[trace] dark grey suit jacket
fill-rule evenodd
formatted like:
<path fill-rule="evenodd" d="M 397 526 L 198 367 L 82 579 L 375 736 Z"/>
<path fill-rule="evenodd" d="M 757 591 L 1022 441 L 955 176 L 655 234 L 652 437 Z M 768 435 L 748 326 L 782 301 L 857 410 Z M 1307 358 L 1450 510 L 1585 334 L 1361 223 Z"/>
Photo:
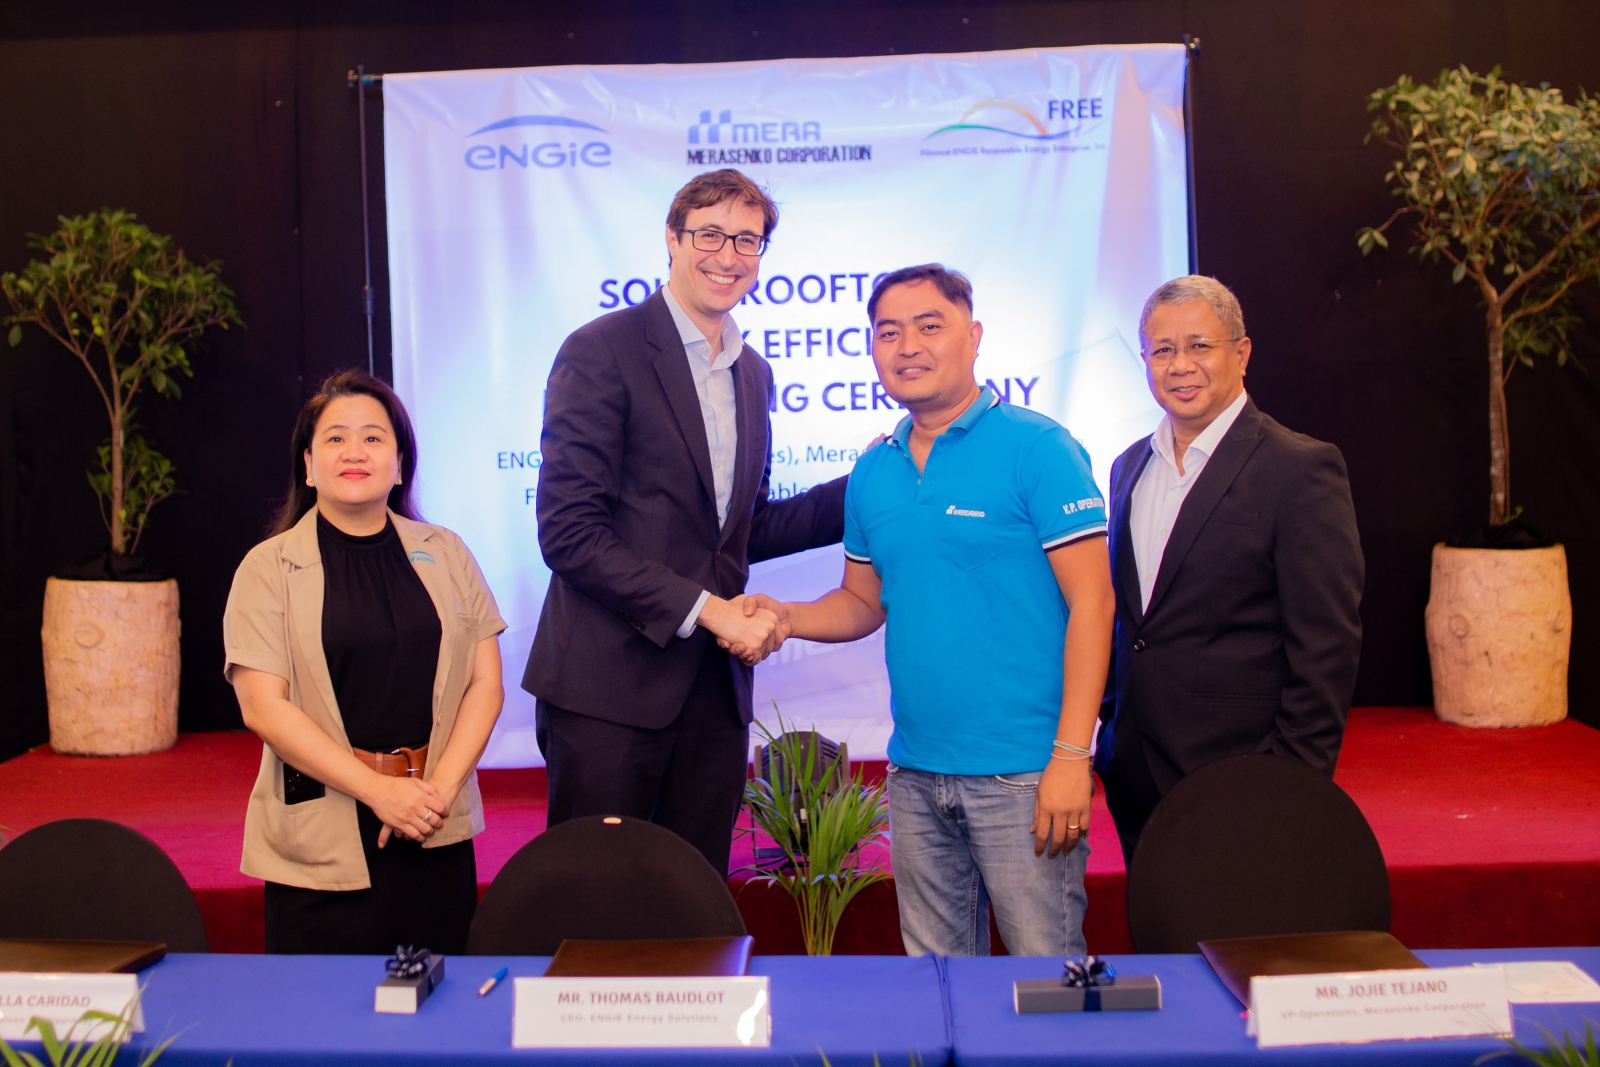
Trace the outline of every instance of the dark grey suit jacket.
<path fill-rule="evenodd" d="M 845 477 L 784 500 L 769 501 L 769 415 L 774 398 L 772 369 L 748 344 L 733 365 L 737 413 L 737 465 L 727 518 L 719 531 L 711 459 L 701 410 L 681 337 L 660 291 L 640 304 L 601 317 L 569 335 L 556 357 L 547 386 L 537 503 L 540 549 L 553 574 L 522 684 L 539 699 L 586 716 L 653 729 L 669 724 L 681 709 L 712 635 L 701 629 L 685 641 L 674 636 L 703 589 L 725 598 L 744 592 L 751 562 L 838 542 L 842 538 Z M 742 720 L 751 721 L 751 670 L 729 657 Z"/>
<path fill-rule="evenodd" d="M 1340 748 L 1359 661 L 1364 564 L 1344 460 L 1336 447 L 1290 431 L 1247 402 L 1188 494 L 1179 512 L 1159 567 L 1148 610 L 1143 610 L 1129 521 L 1132 488 L 1154 454 L 1148 436 L 1128 449 L 1113 463 L 1110 553 L 1117 596 L 1114 719 L 1097 760 L 1111 794 L 1116 792 L 1116 747 L 1141 742 L 1152 782 L 1163 796 L 1182 776 L 1207 763 L 1234 754 L 1269 753 L 1292 756 L 1331 776 Z"/>

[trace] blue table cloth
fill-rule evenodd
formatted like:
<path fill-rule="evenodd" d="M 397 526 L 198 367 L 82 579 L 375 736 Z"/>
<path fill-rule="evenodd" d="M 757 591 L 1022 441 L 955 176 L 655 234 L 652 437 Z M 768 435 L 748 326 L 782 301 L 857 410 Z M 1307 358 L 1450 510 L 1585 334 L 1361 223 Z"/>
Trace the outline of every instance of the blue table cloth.
<path fill-rule="evenodd" d="M 944 1063 L 1023 1065 L 1054 1063 L 1124 1067 L 1147 1064 L 1469 1064 L 1506 1046 L 1496 1039 L 1458 1039 L 1261 1050 L 1247 1036 L 1238 1004 L 1199 956 L 1113 956 L 1121 974 L 1159 974 L 1165 999 L 1162 1011 L 1018 1016 L 1012 1008 L 1012 980 L 1059 976 L 1060 958 L 755 957 L 751 972 L 772 978 L 773 1034 L 770 1049 L 600 1050 L 513 1050 L 510 1044 L 515 977 L 540 975 L 546 958 L 452 957 L 442 986 L 415 1016 L 378 1015 L 372 1010 L 373 990 L 384 971 L 379 957 L 305 957 L 174 954 L 144 973 L 146 1030 L 132 1045 L 148 1049 L 167 1036 L 179 1035 L 161 1062 L 170 1065 L 351 1065 L 413 1063 L 485 1064 L 513 1059 L 545 1063 L 628 1064 L 743 1063 L 865 1065 L 937 1067 Z M 1433 951 L 1418 953 L 1434 967 L 1511 960 L 1569 960 L 1600 977 L 1600 948 Z M 1513 1006 L 1518 1036 L 1528 1044 L 1542 1043 L 1536 1024 L 1581 1034 L 1585 1019 L 1600 1021 L 1600 1004 Z M 502 964 L 510 968 L 508 979 L 488 997 L 478 998 L 476 988 Z"/>
<path fill-rule="evenodd" d="M 1200 956 L 1111 956 L 1120 974 L 1158 974 L 1164 991 L 1161 1011 L 1076 1014 L 1015 1014 L 1011 988 L 1014 979 L 1060 977 L 1060 960 L 1053 958 L 992 957 L 945 960 L 956 1064 L 965 1066 L 1062 1064 L 1125 1067 L 1176 1063 L 1289 1065 L 1452 1065 L 1468 1067 L 1480 1056 L 1507 1048 L 1498 1038 L 1467 1038 L 1260 1050 L 1246 1033 L 1240 1005 Z M 1600 948 L 1422 951 L 1417 954 L 1433 967 L 1514 960 L 1569 960 L 1600 978 Z M 1558 1032 L 1563 1025 L 1580 1038 L 1585 1019 L 1594 1019 L 1600 1032 L 1600 1004 L 1512 1005 L 1518 1039 L 1537 1048 L 1543 1044 L 1535 1023 Z"/>
<path fill-rule="evenodd" d="M 377 1015 L 373 1009 L 374 989 L 384 974 L 381 957 L 286 956 L 174 954 L 143 973 L 146 1029 L 131 1045 L 144 1049 L 178 1033 L 159 1065 L 265 1065 L 485 1064 L 512 1059 L 552 1063 L 672 1064 L 734 1062 L 742 1064 L 819 1064 L 823 1053 L 833 1065 L 871 1065 L 875 1053 L 885 1067 L 907 1064 L 914 1053 L 926 1067 L 947 1064 L 950 1044 L 936 960 L 926 957 L 755 957 L 750 973 L 771 976 L 772 1043 L 769 1049 L 601 1050 L 514 1050 L 511 1046 L 514 977 L 542 975 L 548 958 L 450 957 L 444 982 L 415 1015 Z M 486 997 L 477 996 L 477 988 L 502 965 L 510 967 L 507 979 Z"/>

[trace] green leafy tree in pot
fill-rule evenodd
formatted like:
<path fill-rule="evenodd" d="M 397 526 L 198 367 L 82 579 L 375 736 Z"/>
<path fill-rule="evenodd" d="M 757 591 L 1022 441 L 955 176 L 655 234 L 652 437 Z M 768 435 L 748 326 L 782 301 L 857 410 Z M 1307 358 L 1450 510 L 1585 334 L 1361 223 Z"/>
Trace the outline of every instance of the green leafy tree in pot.
<path fill-rule="evenodd" d="M 13 347 L 21 343 L 24 325 L 36 325 L 75 356 L 93 378 L 109 420 L 111 436 L 99 449 L 99 468 L 88 471 L 89 482 L 98 495 L 115 557 L 135 552 L 153 507 L 176 492 L 172 464 L 137 431 L 135 401 L 146 385 L 171 400 L 181 396 L 179 377 L 193 377 L 189 352 L 204 331 L 214 326 L 242 325 L 230 289 L 221 282 L 218 262 L 197 263 L 188 259 L 172 237 L 154 233 L 128 211 L 104 210 L 89 215 L 59 218 L 60 228 L 49 235 L 30 235 L 29 247 L 44 254 L 20 271 L 0 274 L 0 289 L 11 307 L 9 341 Z"/>
<path fill-rule="evenodd" d="M 1369 110 L 1377 114 L 1370 134 L 1401 153 L 1385 177 L 1404 204 L 1380 226 L 1361 229 L 1357 239 L 1363 253 L 1389 245 L 1385 232 L 1405 217 L 1415 226 L 1412 250 L 1424 260 L 1451 264 L 1454 282 L 1471 281 L 1485 308 L 1489 373 L 1491 525 L 1504 525 L 1516 516 L 1510 505 L 1509 448 L 1505 385 L 1518 362 L 1532 367 L 1535 357 L 1553 356 L 1562 367 L 1574 358 L 1567 339 L 1576 320 L 1569 305 L 1574 287 L 1600 274 L 1600 99 L 1584 95 L 1571 104 L 1547 84 L 1531 88 L 1503 80 L 1498 67 L 1481 76 L 1465 68 L 1444 71 L 1429 85 L 1403 78 L 1369 96 Z"/>

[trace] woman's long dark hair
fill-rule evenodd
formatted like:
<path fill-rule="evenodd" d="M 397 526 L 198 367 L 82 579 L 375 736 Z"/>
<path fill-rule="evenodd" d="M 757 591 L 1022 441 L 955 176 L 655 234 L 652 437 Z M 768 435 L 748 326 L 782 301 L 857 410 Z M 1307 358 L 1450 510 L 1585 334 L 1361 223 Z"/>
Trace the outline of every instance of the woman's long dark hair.
<path fill-rule="evenodd" d="M 399 515 L 416 520 L 422 519 L 413 499 L 417 458 L 414 430 L 403 403 L 388 384 L 364 371 L 348 370 L 334 374 L 325 380 L 316 394 L 307 401 L 295 425 L 291 443 L 292 472 L 287 496 L 277 515 L 270 535 L 282 534 L 292 528 L 316 505 L 317 489 L 306 484 L 305 453 L 309 450 L 321 415 L 331 401 L 344 397 L 367 396 L 377 400 L 385 409 L 394 432 L 400 463 L 401 482 L 391 489 L 387 506 Z"/>

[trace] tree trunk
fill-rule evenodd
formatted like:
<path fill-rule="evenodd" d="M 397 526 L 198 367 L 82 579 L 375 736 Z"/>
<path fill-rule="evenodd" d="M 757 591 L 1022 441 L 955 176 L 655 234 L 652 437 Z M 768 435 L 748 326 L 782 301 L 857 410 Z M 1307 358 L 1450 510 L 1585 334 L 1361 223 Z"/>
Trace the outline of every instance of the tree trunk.
<path fill-rule="evenodd" d="M 1487 323 L 1489 358 L 1489 408 L 1491 497 L 1489 522 L 1492 526 L 1502 524 L 1510 520 L 1509 489 L 1509 435 L 1504 384 L 1504 325 L 1501 307 L 1494 305 L 1487 311 Z"/>
<path fill-rule="evenodd" d="M 125 492 L 125 481 L 123 472 L 124 460 L 123 448 L 124 435 L 119 419 L 113 426 L 111 441 L 111 486 L 110 507 L 111 547 L 114 554 L 121 555 L 126 553 L 125 525 L 122 520 Z"/>

